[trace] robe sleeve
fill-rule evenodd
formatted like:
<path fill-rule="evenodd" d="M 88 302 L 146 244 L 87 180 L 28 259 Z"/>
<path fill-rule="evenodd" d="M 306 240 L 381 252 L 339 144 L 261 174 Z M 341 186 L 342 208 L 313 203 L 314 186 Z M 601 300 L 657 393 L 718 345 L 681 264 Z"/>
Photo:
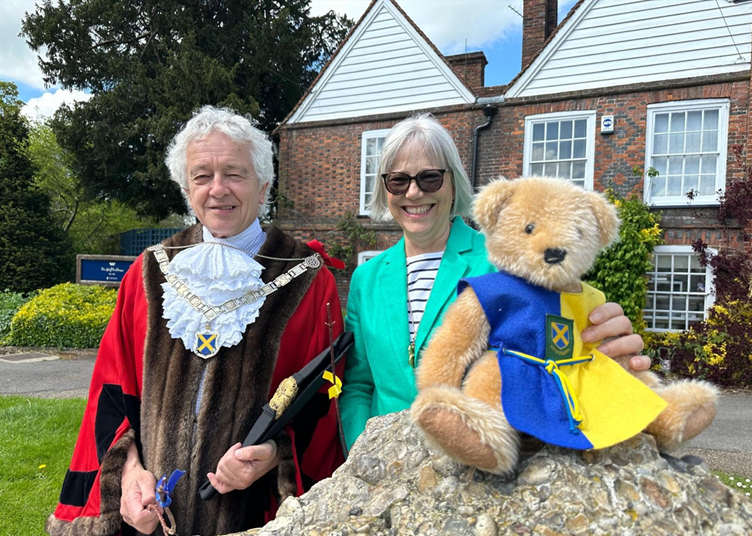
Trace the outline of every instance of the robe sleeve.
<path fill-rule="evenodd" d="M 329 400 L 328 389 L 332 385 L 326 382 L 323 387 L 295 417 L 287 430 L 286 437 L 278 441 L 280 464 L 278 470 L 278 496 L 282 500 L 290 495 L 300 495 L 306 491 L 316 482 L 330 476 L 337 467 L 345 460 L 339 439 L 337 416 L 334 400 Z M 327 269 L 322 267 L 285 328 L 282 338 L 270 396 L 282 380 L 296 372 L 326 349 L 343 330 L 342 312 L 334 276 Z M 344 358 L 336 365 L 337 375 L 340 379 L 344 371 Z"/>
<path fill-rule="evenodd" d="M 142 255 L 133 264 L 123 278 L 115 307 L 100 344 L 92 376 L 86 408 L 68 472 L 65 477 L 56 511 L 48 518 L 46 529 L 50 535 L 93 534 L 104 536 L 118 533 L 121 529 L 122 519 L 119 512 L 121 474 L 128 448 L 133 441 L 138 441 L 143 347 L 146 330 L 146 312 L 147 308 L 142 279 Z"/>

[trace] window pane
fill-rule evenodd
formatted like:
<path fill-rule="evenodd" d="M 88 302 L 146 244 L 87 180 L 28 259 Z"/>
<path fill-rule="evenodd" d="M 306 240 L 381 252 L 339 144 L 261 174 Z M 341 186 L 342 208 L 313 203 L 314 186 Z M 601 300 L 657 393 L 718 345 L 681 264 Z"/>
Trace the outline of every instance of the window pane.
<path fill-rule="evenodd" d="M 547 142 L 545 149 L 545 160 L 549 161 L 550 160 L 554 160 L 558 159 L 558 144 L 555 142 Z"/>
<path fill-rule="evenodd" d="M 585 138 L 587 135 L 587 121 L 584 119 L 574 121 L 574 138 Z"/>
<path fill-rule="evenodd" d="M 579 162 L 573 162 L 572 169 L 572 179 L 584 179 L 585 175 L 585 164 L 584 160 Z"/>
<path fill-rule="evenodd" d="M 558 130 L 559 122 L 551 122 L 546 124 L 546 140 L 558 140 Z"/>
<path fill-rule="evenodd" d="M 654 127 L 655 133 L 664 133 L 668 132 L 668 119 L 669 113 L 660 113 L 655 115 Z"/>
<path fill-rule="evenodd" d="M 684 174 L 698 174 L 700 166 L 700 156 L 687 156 L 684 161 Z"/>
<path fill-rule="evenodd" d="M 537 123 L 533 125 L 533 141 L 543 141 L 544 139 L 544 131 L 545 125 L 542 123 Z"/>
<path fill-rule="evenodd" d="M 718 129 L 719 125 L 719 110 L 704 110 L 704 123 L 703 127 L 705 130 L 712 129 Z"/>
<path fill-rule="evenodd" d="M 677 311 L 685 311 L 687 304 L 687 300 L 686 296 L 673 296 L 672 299 L 672 310 Z"/>
<path fill-rule="evenodd" d="M 530 173 L 533 175 L 543 175 L 543 164 L 534 164 L 530 166 Z"/>
<path fill-rule="evenodd" d="M 559 158 L 563 160 L 571 159 L 572 155 L 572 141 L 564 141 L 559 143 Z"/>
<path fill-rule="evenodd" d="M 686 329 L 686 321 L 684 317 L 684 315 L 683 314 L 681 318 L 676 318 L 671 320 L 671 329 L 676 330 L 682 330 Z"/>
<path fill-rule="evenodd" d="M 684 136 L 683 132 L 678 134 L 669 134 L 669 154 L 683 154 L 684 150 Z"/>
<path fill-rule="evenodd" d="M 668 311 L 670 304 L 670 299 L 668 295 L 656 295 L 656 310 Z"/>
<path fill-rule="evenodd" d="M 685 112 L 675 112 L 671 114 L 670 125 L 670 132 L 683 132 L 685 129 Z"/>
<path fill-rule="evenodd" d="M 684 255 L 675 255 L 674 258 L 674 272 L 688 272 L 689 262 L 688 256 Z"/>
<path fill-rule="evenodd" d="M 702 151 L 718 151 L 718 131 L 714 130 L 710 131 L 704 131 L 702 138 Z"/>
<path fill-rule="evenodd" d="M 368 138 L 366 144 L 367 142 L 366 149 L 366 155 L 376 155 L 377 153 L 378 142 L 377 138 Z"/>
<path fill-rule="evenodd" d="M 683 168 L 683 157 L 669 157 L 668 175 L 681 175 Z"/>
<path fill-rule="evenodd" d="M 703 155 L 701 163 L 701 173 L 716 173 L 717 157 L 712 155 Z"/>
<path fill-rule="evenodd" d="M 704 311 L 704 305 L 705 299 L 702 297 L 691 296 L 688 298 L 689 304 L 689 310 L 694 311 Z"/>
<path fill-rule="evenodd" d="M 658 171 L 659 175 L 666 175 L 668 158 L 666 157 L 656 157 L 652 159 L 652 164 L 654 168 Z"/>
<path fill-rule="evenodd" d="M 560 139 L 571 139 L 573 131 L 573 121 L 562 121 L 560 124 Z"/>
<path fill-rule="evenodd" d="M 377 171 L 378 163 L 378 157 L 366 157 L 366 169 L 365 173 L 368 174 L 375 175 Z"/>
<path fill-rule="evenodd" d="M 654 275 L 652 274 L 647 274 L 647 286 L 648 290 L 655 290 L 655 283 L 656 279 Z"/>
<path fill-rule="evenodd" d="M 539 161 L 543 160 L 544 147 L 544 143 L 533 143 L 532 148 L 532 161 Z"/>
<path fill-rule="evenodd" d="M 690 276 L 690 292 L 698 292 L 705 293 L 705 278 L 704 274 L 702 275 L 694 275 Z"/>
<path fill-rule="evenodd" d="M 700 179 L 700 185 L 699 190 L 701 195 L 713 195 L 715 191 L 716 179 L 715 175 L 702 175 Z"/>
<path fill-rule="evenodd" d="M 672 292 L 688 292 L 688 275 L 676 274 L 673 277 L 673 281 Z"/>
<path fill-rule="evenodd" d="M 374 190 L 374 182 L 375 176 L 371 175 L 366 175 L 365 179 L 365 183 L 366 193 L 372 193 Z"/>
<path fill-rule="evenodd" d="M 666 292 L 670 291 L 670 276 L 663 274 L 665 275 L 656 275 L 656 291 Z"/>
<path fill-rule="evenodd" d="M 555 163 L 547 163 L 544 167 L 544 171 L 543 175 L 549 177 L 555 177 L 557 172 L 557 164 Z"/>
<path fill-rule="evenodd" d="M 687 114 L 687 124 L 686 131 L 695 130 L 702 130 L 702 111 L 689 111 Z"/>
<path fill-rule="evenodd" d="M 704 273 L 705 272 L 705 268 L 704 268 L 700 265 L 700 261 L 699 256 L 695 255 L 691 255 L 690 258 L 690 268 L 691 272 L 695 272 L 696 273 L 700 272 Z"/>
<path fill-rule="evenodd" d="M 658 272 L 671 272 L 671 256 L 667 255 L 656 255 L 656 264 Z"/>
<path fill-rule="evenodd" d="M 685 175 L 684 179 L 684 183 L 681 195 L 685 194 L 691 190 L 699 193 L 699 177 L 696 175 Z"/>
<path fill-rule="evenodd" d="M 651 196 L 657 196 L 661 197 L 666 195 L 665 191 L 666 187 L 666 177 L 660 175 L 651 179 Z"/>
<path fill-rule="evenodd" d="M 656 154 L 667 154 L 668 150 L 668 134 L 657 134 L 654 138 L 654 142 L 653 153 Z"/>
<path fill-rule="evenodd" d="M 586 140 L 574 140 L 573 157 L 575 158 L 585 158 L 586 154 Z"/>
<path fill-rule="evenodd" d="M 667 191 L 666 196 L 678 196 L 683 194 L 682 189 L 682 184 L 681 177 L 669 177 L 667 181 Z"/>
<path fill-rule="evenodd" d="M 571 179 L 571 172 L 572 162 L 564 162 L 559 164 L 558 171 L 558 176 L 565 179 Z"/>
<path fill-rule="evenodd" d="M 701 143 L 701 132 L 688 132 L 686 135 L 686 143 L 685 150 L 687 153 L 698 152 L 700 151 Z"/>

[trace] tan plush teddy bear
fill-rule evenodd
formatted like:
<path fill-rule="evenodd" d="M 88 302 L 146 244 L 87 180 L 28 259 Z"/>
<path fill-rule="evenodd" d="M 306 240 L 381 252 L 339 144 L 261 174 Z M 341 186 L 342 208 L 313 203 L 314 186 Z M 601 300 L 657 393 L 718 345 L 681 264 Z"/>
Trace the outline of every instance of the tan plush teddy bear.
<path fill-rule="evenodd" d="M 618 443 L 644 430 L 654 436 L 660 449 L 672 449 L 704 430 L 715 416 L 716 388 L 702 381 L 685 381 L 663 384 L 653 372 L 626 373 L 626 362 L 620 364 L 596 350 L 599 343 L 584 344 L 578 334 L 589 325 L 589 311 L 606 301 L 601 292 L 579 281 L 581 276 L 591 267 L 598 252 L 617 238 L 619 223 L 615 208 L 600 194 L 589 192 L 566 180 L 534 177 L 509 181 L 497 180 L 478 193 L 473 214 L 485 236 L 489 259 L 501 272 L 460 281 L 457 301 L 452 305 L 424 353 L 416 374 L 419 394 L 411 408 L 411 415 L 430 443 L 462 462 L 496 474 L 513 470 L 518 460 L 519 432 L 525 432 L 549 443 L 576 449 L 602 448 Z"/>

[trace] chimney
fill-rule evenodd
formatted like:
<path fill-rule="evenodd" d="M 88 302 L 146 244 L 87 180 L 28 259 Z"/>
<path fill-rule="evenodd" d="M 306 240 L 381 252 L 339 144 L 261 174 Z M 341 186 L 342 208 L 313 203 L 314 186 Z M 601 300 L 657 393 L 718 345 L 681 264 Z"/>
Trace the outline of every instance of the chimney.
<path fill-rule="evenodd" d="M 558 0 L 523 0 L 522 68 L 525 68 L 540 51 L 548 38 L 557 26 L 557 20 Z"/>
<path fill-rule="evenodd" d="M 478 88 L 484 86 L 484 69 L 488 62 L 483 51 L 477 51 L 468 53 L 446 56 L 444 57 L 455 73 L 469 88 Z"/>

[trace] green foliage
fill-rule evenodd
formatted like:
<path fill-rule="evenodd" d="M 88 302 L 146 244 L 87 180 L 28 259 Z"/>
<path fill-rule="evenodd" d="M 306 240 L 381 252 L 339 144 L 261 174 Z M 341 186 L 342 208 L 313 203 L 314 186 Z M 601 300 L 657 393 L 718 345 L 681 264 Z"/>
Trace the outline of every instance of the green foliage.
<path fill-rule="evenodd" d="M 116 300 L 116 291 L 98 286 L 88 286 L 65 283 L 42 291 L 18 310 L 11 323 L 11 331 L 6 344 L 18 346 L 38 346 L 88 348 L 98 347 L 108 321 L 113 312 Z"/>
<path fill-rule="evenodd" d="M 73 275 L 74 265 L 69 243 L 62 229 L 55 225 L 49 213 L 50 202 L 48 197 L 34 185 L 33 177 L 34 169 L 27 152 L 28 136 L 28 123 L 20 114 L 21 103 L 17 98 L 17 89 L 13 83 L 0 82 L 0 289 L 8 289 L 18 292 L 27 292 L 38 288 L 45 287 L 70 279 Z"/>
<path fill-rule="evenodd" d="M 342 242 L 336 242 L 327 246 L 329 250 L 330 255 L 341 260 L 351 267 L 354 263 L 358 250 L 364 246 L 371 247 L 375 246 L 377 239 L 375 231 L 368 229 L 358 222 L 354 214 L 348 212 L 336 222 L 336 232 L 339 236 Z"/>
<path fill-rule="evenodd" d="M 622 307 L 626 316 L 632 321 L 635 331 L 640 332 L 644 330 L 644 322 L 642 318 L 642 310 L 646 301 L 647 287 L 646 272 L 652 268 L 651 258 L 654 247 L 661 243 L 663 233 L 659 226 L 660 216 L 651 212 L 637 195 L 631 194 L 625 199 L 617 195 L 611 187 L 605 191 L 610 201 L 617 206 L 621 224 L 618 241 L 600 254 L 591 270 L 583 278 L 593 286 L 603 291 L 609 300 L 619 303 Z"/>
<path fill-rule="evenodd" d="M 262 129 L 271 130 L 289 113 L 352 25 L 352 21 L 333 12 L 317 17 L 310 16 L 310 0 L 228 0 L 220 2 L 187 2 L 176 0 L 54 2 L 47 0 L 24 18 L 22 31 L 33 49 L 46 52 L 41 65 L 47 83 L 91 91 L 90 101 L 61 109 L 52 124 L 61 145 L 74 156 L 73 171 L 80 177 L 87 193 L 94 198 L 121 200 L 141 213 L 161 218 L 172 212 L 186 212 L 178 187 L 169 179 L 163 162 L 165 150 L 175 133 L 197 107 L 204 104 L 228 106 L 258 118 Z"/>
<path fill-rule="evenodd" d="M 29 300 L 22 294 L 6 290 L 0 293 L 0 345 L 4 337 L 9 333 L 11 321 L 13 317 L 21 306 Z"/>
<path fill-rule="evenodd" d="M 86 401 L 82 399 L 42 399 L 13 396 L 0 398 L 0 468 L 0 535 L 42 535 L 46 519 L 55 508 L 66 472 L 68 468 L 85 407 Z"/>
<path fill-rule="evenodd" d="M 51 198 L 51 214 L 57 225 L 68 234 L 74 252 L 84 254 L 119 254 L 119 234 L 134 229 L 163 226 L 153 218 L 139 217 L 135 210 L 118 201 L 110 199 L 98 200 L 88 198 L 78 177 L 72 172 L 73 158 L 71 154 L 60 146 L 52 129 L 46 123 L 33 126 L 30 132 L 28 153 L 36 169 L 34 177 L 35 184 Z M 185 227 L 182 221 L 176 224 L 174 215 L 167 226 L 174 227 Z"/>

